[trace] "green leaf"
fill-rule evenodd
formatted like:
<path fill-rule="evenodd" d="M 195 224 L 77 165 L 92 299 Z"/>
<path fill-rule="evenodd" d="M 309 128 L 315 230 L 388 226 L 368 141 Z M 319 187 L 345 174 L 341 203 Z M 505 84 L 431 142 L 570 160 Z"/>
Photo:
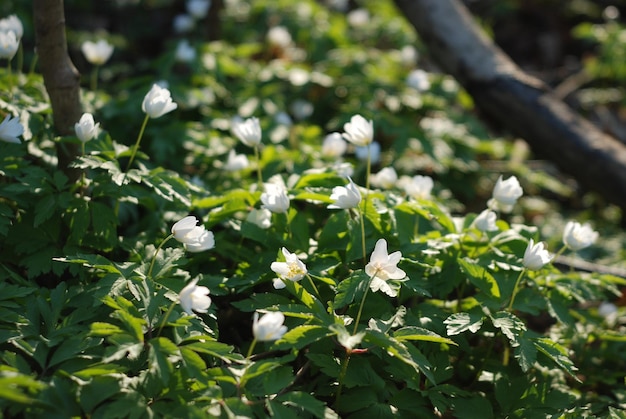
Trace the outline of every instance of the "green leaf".
<path fill-rule="evenodd" d="M 478 288 L 493 298 L 500 298 L 500 290 L 496 280 L 486 269 L 479 265 L 471 263 L 466 259 L 459 259 L 458 262 L 461 269 L 468 277 L 469 280 Z"/>
<path fill-rule="evenodd" d="M 518 338 L 518 344 L 514 350 L 514 355 L 518 362 L 522 371 L 527 372 L 532 366 L 535 363 L 537 355 L 537 350 L 532 339 L 528 339 L 523 334 L 519 340 Z"/>
<path fill-rule="evenodd" d="M 480 311 L 473 311 L 469 313 L 465 312 L 456 313 L 451 315 L 443 322 L 446 326 L 446 329 L 448 336 L 456 335 L 468 330 L 472 333 L 476 333 L 481 327 L 483 323 L 484 317 Z"/>
<path fill-rule="evenodd" d="M 408 326 L 399 329 L 394 332 L 393 337 L 400 341 L 410 340 L 417 341 L 425 341 L 439 343 L 444 343 L 453 345 L 457 345 L 455 342 L 447 338 L 445 338 L 429 330 L 420 327 L 412 326 Z"/>
<path fill-rule="evenodd" d="M 358 270 L 349 277 L 339 283 L 333 304 L 334 309 L 338 309 L 346 306 L 352 303 L 357 295 L 364 292 L 369 283 L 370 278 L 365 273 L 363 270 Z"/>
<path fill-rule="evenodd" d="M 518 317 L 511 313 L 504 311 L 496 312 L 492 317 L 492 322 L 495 327 L 501 330 L 504 335 L 508 338 L 512 346 L 514 347 L 518 346 L 520 337 L 527 329 L 525 325 Z"/>
<path fill-rule="evenodd" d="M 47 195 L 38 203 L 35 210 L 35 214 L 33 226 L 38 227 L 44 222 L 51 218 L 54 213 L 56 202 L 55 195 Z"/>
<path fill-rule="evenodd" d="M 3 376 L 0 376 L 0 399 L 4 399 L 14 403 L 33 405 L 41 404 L 41 401 L 34 397 L 39 392 L 43 390 L 48 386 L 45 383 L 38 381 L 31 377 L 14 372 L 3 371 Z"/>
<path fill-rule="evenodd" d="M 229 345 L 217 341 L 213 338 L 205 335 L 196 336 L 186 339 L 180 343 L 180 348 L 187 348 L 197 353 L 209 355 L 228 363 L 232 362 L 234 360 L 238 360 L 242 359 L 241 355 L 233 354 L 233 347 Z"/>
<path fill-rule="evenodd" d="M 151 364 L 152 364 L 150 369 L 155 371 L 157 376 L 166 387 L 170 380 L 170 376 L 174 368 L 174 366 L 170 358 L 180 354 L 176 345 L 168 339 L 163 337 L 159 337 L 149 341 L 150 349 L 149 355 Z"/>
<path fill-rule="evenodd" d="M 365 334 L 364 332 L 353 334 L 349 333 L 343 324 L 333 324 L 328 328 L 337 334 L 337 339 L 342 346 L 347 349 L 351 350 L 361 343 Z"/>
<path fill-rule="evenodd" d="M 103 322 L 95 322 L 91 324 L 91 328 L 90 335 L 93 336 L 99 336 L 104 337 L 112 335 L 119 334 L 123 333 L 123 330 L 119 327 L 115 325 L 109 323 Z"/>
<path fill-rule="evenodd" d="M 333 335 L 333 332 L 324 326 L 314 325 L 301 325 L 287 331 L 273 346 L 273 348 L 278 350 L 291 348 L 300 349 L 312 343 L 326 338 Z"/>
<path fill-rule="evenodd" d="M 534 343 L 536 348 L 554 362 L 578 382 L 583 383 L 575 374 L 578 369 L 569 358 L 567 355 L 567 349 L 555 342 L 547 338 L 535 338 Z"/>
<path fill-rule="evenodd" d="M 337 414 L 329 408 L 327 408 L 325 403 L 319 400 L 307 393 L 299 391 L 293 391 L 281 395 L 273 399 L 280 402 L 287 406 L 291 406 L 305 411 L 317 418 L 322 419 L 327 419 L 338 418 Z"/>
<path fill-rule="evenodd" d="M 207 366 L 203 359 L 193 350 L 184 346 L 179 348 L 182 361 L 183 365 L 189 376 L 199 380 L 205 380 L 205 374 L 204 372 L 207 368 Z"/>

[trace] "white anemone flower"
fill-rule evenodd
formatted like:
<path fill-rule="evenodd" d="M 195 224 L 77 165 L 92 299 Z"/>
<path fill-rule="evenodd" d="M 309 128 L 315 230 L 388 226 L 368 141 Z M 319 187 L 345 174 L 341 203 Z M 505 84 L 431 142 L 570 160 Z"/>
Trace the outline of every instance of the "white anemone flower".
<path fill-rule="evenodd" d="M 284 186 L 271 183 L 265 183 L 265 192 L 261 194 L 262 207 L 269 210 L 274 213 L 285 213 L 288 211 L 290 204 L 290 199 Z"/>
<path fill-rule="evenodd" d="M 501 175 L 497 181 L 493 191 L 492 197 L 488 202 L 488 207 L 494 210 L 499 210 L 506 213 L 511 212 L 518 199 L 523 195 L 523 190 L 517 178 L 513 176 L 504 181 Z"/>
<path fill-rule="evenodd" d="M 209 289 L 204 286 L 197 286 L 198 278 L 195 278 L 186 286 L 180 291 L 179 296 L 180 305 L 187 314 L 193 315 L 194 311 L 202 313 L 206 313 L 211 304 L 211 300 L 209 296 Z"/>
<path fill-rule="evenodd" d="M 362 116 L 358 114 L 351 117 L 351 121 L 344 124 L 344 132 L 343 136 L 346 140 L 355 145 L 361 147 L 369 145 L 373 140 L 374 134 L 373 125 L 373 121 L 366 119 Z"/>
<path fill-rule="evenodd" d="M 530 270 L 538 270 L 551 261 L 552 257 L 545 247 L 543 242 L 534 243 L 533 239 L 530 239 L 527 247 L 524 254 L 523 259 L 523 263 L 524 267 Z"/>
<path fill-rule="evenodd" d="M 171 233 L 176 240 L 184 244 L 187 251 L 195 253 L 211 249 L 215 246 L 215 242 L 213 233 L 205 229 L 204 225 L 197 225 L 198 221 L 195 216 L 186 216 L 172 226 Z"/>
<path fill-rule="evenodd" d="M 370 288 L 373 292 L 380 290 L 392 297 L 397 296 L 397 290 L 391 287 L 387 282 L 388 280 L 401 279 L 405 277 L 406 273 L 401 269 L 397 267 L 402 255 L 400 251 L 393 252 L 392 254 L 388 254 L 387 249 L 387 243 L 385 239 L 379 239 L 376 244 L 369 263 L 365 267 L 366 274 L 371 277 Z"/>
<path fill-rule="evenodd" d="M 259 118 L 254 117 L 243 120 L 239 118 L 234 118 L 231 123 L 231 131 L 241 142 L 250 147 L 255 147 L 260 144 L 262 137 L 262 131 L 260 125 Z"/>
<path fill-rule="evenodd" d="M 142 110 L 151 118 L 158 118 L 167 113 L 171 112 L 177 108 L 177 104 L 172 100 L 170 91 L 166 88 L 161 87 L 157 84 L 153 84 L 153 85 L 149 92 L 146 94 L 142 103 Z"/>
<path fill-rule="evenodd" d="M 84 143 L 92 139 L 98 135 L 99 123 L 95 123 L 93 115 L 90 113 L 84 113 L 81 117 L 79 121 L 74 125 L 76 135 L 80 141 Z"/>
<path fill-rule="evenodd" d="M 563 241 L 566 246 L 572 250 L 575 251 L 581 250 L 593 244 L 597 239 L 599 235 L 598 232 L 594 231 L 591 226 L 587 223 L 581 225 L 580 223 L 573 221 L 569 221 L 566 225 L 563 232 Z"/>
<path fill-rule="evenodd" d="M 5 119 L 0 123 L 0 140 L 10 143 L 20 144 L 20 140 L 17 137 L 23 134 L 24 128 L 20 123 L 17 117 L 13 118 L 12 119 L 10 115 L 6 115 Z"/>
<path fill-rule="evenodd" d="M 274 281 L 274 288 L 279 289 L 286 287 L 282 280 L 283 279 L 289 280 L 295 282 L 300 281 L 308 272 L 305 264 L 299 259 L 295 253 L 291 253 L 284 246 L 281 250 L 284 256 L 285 260 L 284 262 L 273 262 L 269 268 L 281 277 Z"/>
<path fill-rule="evenodd" d="M 287 332 L 287 327 L 283 325 L 285 317 L 281 312 L 271 312 L 264 314 L 259 320 L 259 315 L 256 311 L 253 316 L 253 326 L 252 326 L 254 338 L 258 341 L 273 341 L 281 338 Z"/>
<path fill-rule="evenodd" d="M 95 42 L 89 41 L 85 41 L 81 46 L 81 50 L 85 56 L 88 62 L 94 65 L 102 65 L 106 63 L 110 58 L 114 50 L 114 46 L 109 43 L 106 40 L 102 39 Z"/>

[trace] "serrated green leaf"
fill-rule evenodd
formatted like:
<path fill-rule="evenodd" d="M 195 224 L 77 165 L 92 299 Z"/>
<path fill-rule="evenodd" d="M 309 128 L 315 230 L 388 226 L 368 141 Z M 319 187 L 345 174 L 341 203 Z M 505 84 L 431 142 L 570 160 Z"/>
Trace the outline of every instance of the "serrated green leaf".
<path fill-rule="evenodd" d="M 554 362 L 562 369 L 566 372 L 573 378 L 580 383 L 583 382 L 574 373 L 579 370 L 568 357 L 566 348 L 555 342 L 547 338 L 535 338 L 534 343 L 536 348 Z"/>
<path fill-rule="evenodd" d="M 518 317 L 511 313 L 504 311 L 496 312 L 492 317 L 492 322 L 495 327 L 501 330 L 504 335 L 508 338 L 512 346 L 514 347 L 518 346 L 520 337 L 527 329 L 525 325 Z"/>
<path fill-rule="evenodd" d="M 452 314 L 443 322 L 446 326 L 446 331 L 449 337 L 450 336 L 456 335 L 468 330 L 472 333 L 476 333 L 481 327 L 483 323 L 484 317 L 479 311 L 473 311 L 469 313 L 464 312 Z"/>
<path fill-rule="evenodd" d="M 299 391 L 293 391 L 281 395 L 275 398 L 275 400 L 281 402 L 286 405 L 301 409 L 311 414 L 315 417 L 321 419 L 330 419 L 338 417 L 336 413 L 329 408 L 327 408 L 325 403 L 319 400 L 307 393 Z"/>
<path fill-rule="evenodd" d="M 333 304 L 334 309 L 338 309 L 344 307 L 352 303 L 357 295 L 364 292 L 369 282 L 369 278 L 364 271 L 360 270 L 354 273 L 349 277 L 340 282 L 337 289 Z"/>
<path fill-rule="evenodd" d="M 50 219 L 54 213 L 56 202 L 55 195 L 46 195 L 36 206 L 33 227 L 38 227 L 44 222 Z"/>
<path fill-rule="evenodd" d="M 408 326 L 399 329 L 394 332 L 393 335 L 398 341 L 412 340 L 413 341 L 425 341 L 439 343 L 444 343 L 453 345 L 457 345 L 455 342 L 447 338 L 441 336 L 429 330 L 420 327 L 412 326 Z"/>
<path fill-rule="evenodd" d="M 324 326 L 314 325 L 301 325 L 287 331 L 272 347 L 278 350 L 291 348 L 300 349 L 312 343 L 333 335 L 333 332 Z"/>

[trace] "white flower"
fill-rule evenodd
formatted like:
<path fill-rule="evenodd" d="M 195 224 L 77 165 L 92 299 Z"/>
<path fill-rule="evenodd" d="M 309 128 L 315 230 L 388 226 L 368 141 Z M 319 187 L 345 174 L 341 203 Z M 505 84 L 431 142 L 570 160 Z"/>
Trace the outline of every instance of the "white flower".
<path fill-rule="evenodd" d="M 174 19 L 173 23 L 174 31 L 179 34 L 190 32 L 195 26 L 195 21 L 192 16 L 185 14 L 180 14 L 182 15 L 177 15 Z"/>
<path fill-rule="evenodd" d="M 151 118 L 157 118 L 176 109 L 178 105 L 172 101 L 171 94 L 167 88 L 163 88 L 156 84 L 154 84 L 150 90 L 145 96 L 142 105 L 142 110 Z"/>
<path fill-rule="evenodd" d="M 109 44 L 106 40 L 102 39 L 97 42 L 86 41 L 82 44 L 81 49 L 87 60 L 89 62 L 94 65 L 102 65 L 108 61 L 112 54 L 114 49 L 113 45 Z"/>
<path fill-rule="evenodd" d="M 375 174 L 371 175 L 370 181 L 373 186 L 380 187 L 385 189 L 389 189 L 393 188 L 396 184 L 398 180 L 398 175 L 393 167 L 385 167 Z"/>
<path fill-rule="evenodd" d="M 196 50 L 189 44 L 188 40 L 184 39 L 177 44 L 177 47 L 175 53 L 175 57 L 176 61 L 186 63 L 192 62 L 196 57 Z"/>
<path fill-rule="evenodd" d="M 15 15 L 11 15 L 5 18 L 0 19 L 0 32 L 10 32 L 10 31 L 14 32 L 19 41 L 23 36 L 24 31 L 22 21 Z"/>
<path fill-rule="evenodd" d="M 246 221 L 252 223 L 256 225 L 262 229 L 268 229 L 271 225 L 271 211 L 262 207 L 261 209 L 252 209 L 246 218 Z"/>
<path fill-rule="evenodd" d="M 362 116 L 357 114 L 352 117 L 350 121 L 344 124 L 344 131 L 343 137 L 348 141 L 357 146 L 366 146 L 372 142 L 374 134 L 373 127 L 373 121 L 367 120 Z"/>
<path fill-rule="evenodd" d="M 493 191 L 492 199 L 488 201 L 488 207 L 494 210 L 499 210 L 503 212 L 510 212 L 513 208 L 519 198 L 524 194 L 517 178 L 513 176 L 504 181 L 501 175 L 497 181 Z"/>
<path fill-rule="evenodd" d="M 95 122 L 92 113 L 84 113 L 81 117 L 79 121 L 74 125 L 76 135 L 79 139 L 83 143 L 88 141 L 92 139 L 97 136 L 98 132 L 99 122 L 97 125 Z"/>
<path fill-rule="evenodd" d="M 596 231 L 594 231 L 588 223 L 581 225 L 580 223 L 573 221 L 569 221 L 566 225 L 563 232 L 563 241 L 565 245 L 573 251 L 577 251 L 585 248 L 593 244 L 597 239 L 599 235 Z"/>
<path fill-rule="evenodd" d="M 604 301 L 598 306 L 598 314 L 601 316 L 606 318 L 612 316 L 618 312 L 618 307 L 614 304 L 610 302 Z"/>
<path fill-rule="evenodd" d="M 432 189 L 434 185 L 433 179 L 428 176 L 417 175 L 413 177 L 403 176 L 399 179 L 399 186 L 404 190 L 407 195 L 416 199 L 430 199 Z"/>
<path fill-rule="evenodd" d="M 482 232 L 495 231 L 499 229 L 496 224 L 497 216 L 495 212 L 488 209 L 485 209 L 474 219 L 473 223 L 474 227 Z"/>
<path fill-rule="evenodd" d="M 370 288 L 373 292 L 380 290 L 392 297 L 397 296 L 397 290 L 389 286 L 387 282 L 390 279 L 401 279 L 405 277 L 406 273 L 396 266 L 402 257 L 400 250 L 388 255 L 387 248 L 387 243 L 385 239 L 379 239 L 376 244 L 369 263 L 365 267 L 366 274 L 371 277 Z"/>
<path fill-rule="evenodd" d="M 328 209 L 345 209 L 354 208 L 358 206 L 361 201 L 361 196 L 360 192 L 358 188 L 351 178 L 347 178 L 349 179 L 349 184 L 345 186 L 340 186 L 334 187 L 330 196 L 330 197 L 335 203 L 328 205 Z"/>
<path fill-rule="evenodd" d="M 197 19 L 201 19 L 205 17 L 208 13 L 208 11 L 211 5 L 211 0 L 187 0 L 186 7 L 187 11 L 193 18 Z"/>
<path fill-rule="evenodd" d="M 290 204 L 290 200 L 284 187 L 280 185 L 269 183 L 265 183 L 265 192 L 261 194 L 262 207 L 276 213 L 285 213 L 288 211 Z"/>
<path fill-rule="evenodd" d="M 415 47 L 411 45 L 404 45 L 400 51 L 400 55 L 402 64 L 408 67 L 411 67 L 415 65 L 419 58 L 419 54 Z"/>
<path fill-rule="evenodd" d="M 367 160 L 368 154 L 372 165 L 379 162 L 381 153 L 381 147 L 379 143 L 374 141 L 366 146 L 362 146 L 356 147 L 355 152 L 356 157 L 360 160 Z"/>
<path fill-rule="evenodd" d="M 252 326 L 254 338 L 258 341 L 273 341 L 281 338 L 286 333 L 287 329 L 283 324 L 285 317 L 281 312 L 271 312 L 264 314 L 259 320 L 259 316 L 256 311 L 253 316 L 253 326 Z"/>
<path fill-rule="evenodd" d="M 213 232 L 207 230 L 203 225 L 197 225 L 198 221 L 195 216 L 186 216 L 172 226 L 171 232 L 175 239 L 184 244 L 185 248 L 190 252 L 200 252 L 206 250 L 212 249 L 215 244 Z"/>
<path fill-rule="evenodd" d="M 314 107 L 312 103 L 308 101 L 300 99 L 297 99 L 289 105 L 289 109 L 294 116 L 298 120 L 304 120 L 310 116 L 311 116 L 314 110 Z"/>
<path fill-rule="evenodd" d="M 282 111 L 278 112 L 274 115 L 274 120 L 276 124 L 284 126 L 289 126 L 293 125 L 293 122 L 291 118 L 286 112 Z"/>
<path fill-rule="evenodd" d="M 197 286 L 198 278 L 195 278 L 180 291 L 179 298 L 180 304 L 184 311 L 190 315 L 194 315 L 193 311 L 202 313 L 206 313 L 211 304 L 211 300 L 209 296 L 209 289 L 204 286 Z"/>
<path fill-rule="evenodd" d="M 430 82 L 428 78 L 428 73 L 423 70 L 419 69 L 414 69 L 416 70 L 411 71 L 407 77 L 406 82 L 407 86 L 421 92 L 427 91 L 430 87 Z"/>
<path fill-rule="evenodd" d="M 285 258 L 285 262 L 273 262 L 269 268 L 281 277 L 274 281 L 274 288 L 279 289 L 284 288 L 284 284 L 281 278 L 283 278 L 295 282 L 300 281 L 307 273 L 306 265 L 298 258 L 296 254 L 289 252 L 284 246 L 281 250 Z"/>
<path fill-rule="evenodd" d="M 346 162 L 336 161 L 331 167 L 332 170 L 336 172 L 338 176 L 343 177 L 351 177 L 354 173 L 354 168 L 352 164 L 348 162 Z"/>
<path fill-rule="evenodd" d="M 321 152 L 323 156 L 333 158 L 337 158 L 342 156 L 346 152 L 347 148 L 347 142 L 343 138 L 341 134 L 336 132 L 326 135 L 323 141 L 322 146 Z"/>
<path fill-rule="evenodd" d="M 259 145 L 262 137 L 262 133 L 259 120 L 255 117 L 254 117 L 243 120 L 239 118 L 234 118 L 231 122 L 231 131 L 241 142 L 250 147 L 255 147 Z"/>
<path fill-rule="evenodd" d="M 248 167 L 249 163 L 247 156 L 243 154 L 236 154 L 235 150 L 231 149 L 227 157 L 227 160 L 223 167 L 224 170 L 232 172 L 242 170 Z"/>
<path fill-rule="evenodd" d="M 0 140 L 10 143 L 20 144 L 20 141 L 17 137 L 23 134 L 24 130 L 17 117 L 11 119 L 10 115 L 6 115 L 5 119 L 0 124 Z"/>
<path fill-rule="evenodd" d="M 346 18 L 350 26 L 357 27 L 361 27 L 366 25 L 370 20 L 370 15 L 367 9 L 359 8 L 349 12 Z"/>
<path fill-rule="evenodd" d="M 292 42 L 292 38 L 288 30 L 283 26 L 275 26 L 270 28 L 266 36 L 268 41 L 271 45 L 276 46 L 281 48 L 285 48 L 289 46 Z"/>
<path fill-rule="evenodd" d="M 523 264 L 527 269 L 532 270 L 538 270 L 551 261 L 552 257 L 548 251 L 544 247 L 544 243 L 540 242 L 536 244 L 534 243 L 533 239 L 530 239 L 527 247 L 524 254 L 523 260 Z"/>
<path fill-rule="evenodd" d="M 19 46 L 19 40 L 16 35 L 12 30 L 7 32 L 0 32 L 0 59 L 5 58 L 9 60 L 13 58 L 17 51 Z"/>

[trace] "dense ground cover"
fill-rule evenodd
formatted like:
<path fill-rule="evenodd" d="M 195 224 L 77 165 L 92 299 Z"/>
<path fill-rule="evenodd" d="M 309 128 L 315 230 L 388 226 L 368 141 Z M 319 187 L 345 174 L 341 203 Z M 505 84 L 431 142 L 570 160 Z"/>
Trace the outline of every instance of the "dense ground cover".
<path fill-rule="evenodd" d="M 83 73 L 83 105 L 89 115 L 77 122 L 76 136 L 55 136 L 48 99 L 27 45 L 33 41 L 28 9 L 16 1 L 13 9 L 24 23 L 23 47 L 0 73 L 0 115 L 10 115 L 24 127 L 13 143 L 8 119 L 0 127 L 0 279 L 0 406 L 3 417 L 451 417 L 466 418 L 623 417 L 626 401 L 623 278 L 603 272 L 581 272 L 553 263 L 556 254 L 624 268 L 626 239 L 617 227 L 621 212 L 592 194 L 584 194 L 545 162 L 532 161 L 524 143 L 495 137 L 473 116 L 471 100 L 448 76 L 432 73 L 415 36 L 391 3 L 376 1 L 346 12 L 341 2 L 225 1 L 221 40 L 207 42 L 201 0 L 194 19 L 175 2 L 117 2 L 114 16 L 151 17 L 171 33 L 142 54 L 144 27 L 125 25 L 113 34 L 88 31 L 89 26 L 68 27 L 71 53 Z M 81 145 L 73 167 L 81 170 L 77 183 L 56 167 L 56 149 L 67 144 Z M 84 42 L 101 39 L 113 45 L 112 57 L 95 67 L 80 49 Z M 97 21 L 97 11 L 67 2 L 69 23 Z"/>

